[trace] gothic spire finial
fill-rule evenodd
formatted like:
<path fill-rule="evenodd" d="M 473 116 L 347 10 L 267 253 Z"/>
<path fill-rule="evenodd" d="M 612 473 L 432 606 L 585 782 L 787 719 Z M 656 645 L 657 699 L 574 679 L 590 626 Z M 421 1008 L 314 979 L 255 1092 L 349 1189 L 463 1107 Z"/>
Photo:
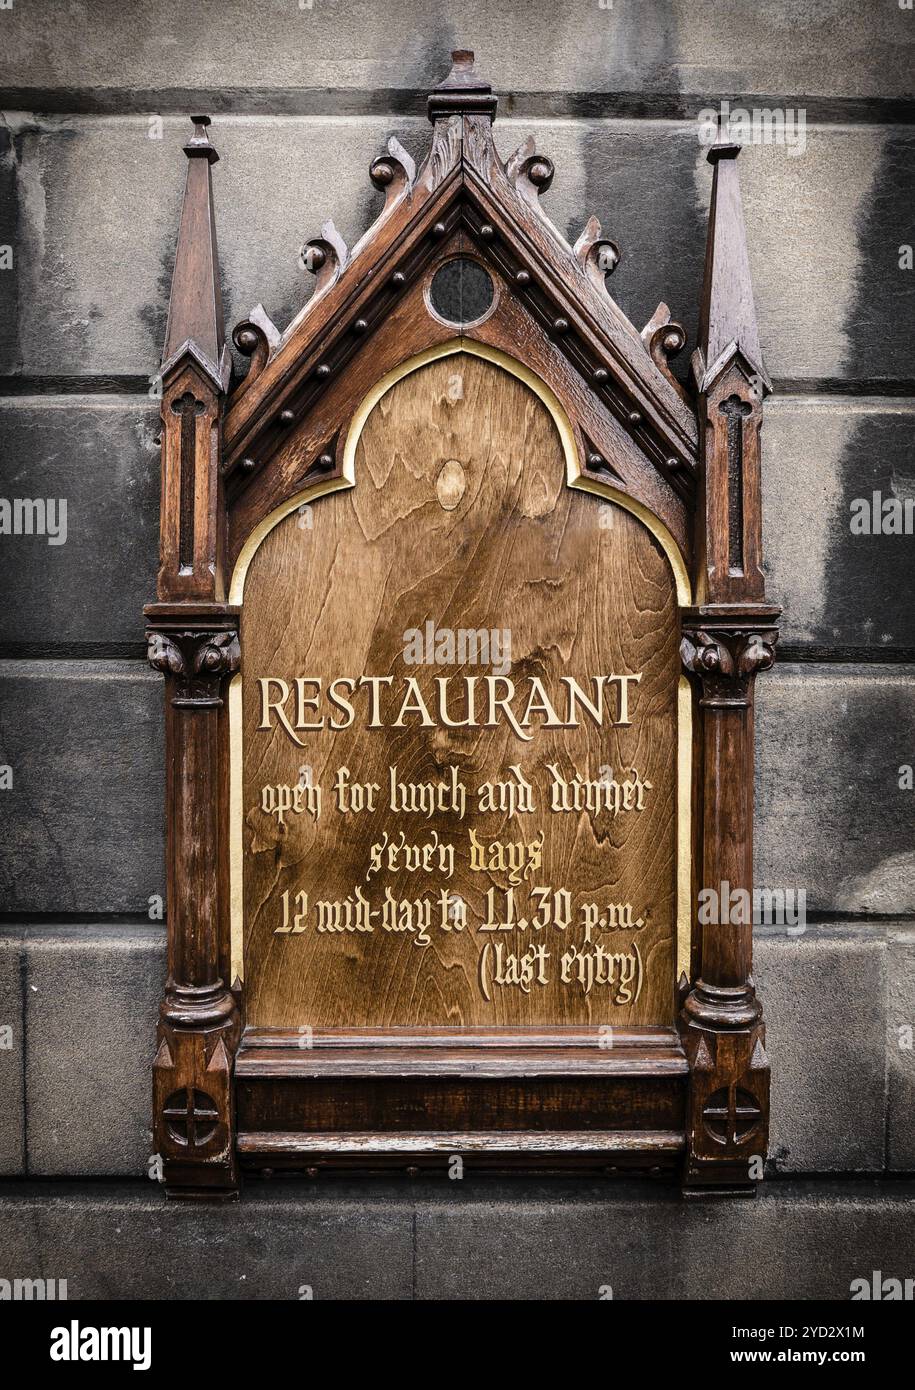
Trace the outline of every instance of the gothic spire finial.
<path fill-rule="evenodd" d="M 717 140 L 709 148 L 707 158 L 714 168 L 709 220 L 704 282 L 698 341 L 703 360 L 700 389 L 705 390 L 733 350 L 739 351 L 752 372 L 758 375 L 765 389 L 772 390 L 763 364 L 753 297 L 737 163 L 741 146 L 731 140 L 727 126 L 719 121 Z"/>
<path fill-rule="evenodd" d="M 183 148 L 189 162 L 179 228 L 163 356 L 163 372 L 187 349 L 224 391 L 226 385 L 229 365 L 226 349 L 211 175 L 211 167 L 219 157 L 208 136 L 209 116 L 191 116 L 195 133 Z"/>
<path fill-rule="evenodd" d="M 452 52 L 452 67 L 444 81 L 431 92 L 428 98 L 428 113 L 431 121 L 454 114 L 484 114 L 494 120 L 497 106 L 497 97 L 492 94 L 491 85 L 475 70 L 473 50 L 457 49 Z"/>
<path fill-rule="evenodd" d="M 211 124 L 211 118 L 207 115 L 194 115 L 189 118 L 195 127 L 193 136 L 184 147 L 184 151 L 188 158 L 204 156 L 211 164 L 218 161 L 219 157 L 215 147 L 209 142 L 208 128 Z"/>
<path fill-rule="evenodd" d="M 709 148 L 706 158 L 709 163 L 716 164 L 720 158 L 736 159 L 741 150 L 742 146 L 731 139 L 728 123 L 719 115 L 716 139 Z"/>

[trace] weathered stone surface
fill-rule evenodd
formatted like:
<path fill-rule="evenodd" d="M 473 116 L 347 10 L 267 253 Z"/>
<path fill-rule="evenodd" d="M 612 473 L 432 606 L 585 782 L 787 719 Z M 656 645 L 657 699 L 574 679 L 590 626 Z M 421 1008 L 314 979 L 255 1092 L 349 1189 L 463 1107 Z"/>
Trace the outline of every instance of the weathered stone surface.
<path fill-rule="evenodd" d="M 53 644 L 139 642 L 143 639 L 142 606 L 155 596 L 158 543 L 159 476 L 158 405 L 141 397 L 57 396 L 0 400 L 0 456 L 4 460 L 2 490 L 6 498 L 55 499 L 59 521 L 60 498 L 66 500 L 66 528 L 64 544 L 50 543 L 47 535 L 7 535 L 0 545 L 0 587 L 6 599 L 0 611 L 0 642 L 27 643 L 41 650 Z"/>
<path fill-rule="evenodd" d="M 0 253 L 3 257 L 12 256 L 13 264 L 0 273 L 0 324 L 4 325 L 0 333 L 0 343 L 5 344 L 11 333 L 15 336 L 13 326 L 19 321 L 18 304 L 19 256 L 21 252 L 19 245 L 19 204 L 23 196 L 18 186 L 17 157 L 10 134 L 0 116 Z M 0 352 L 0 360 L 6 360 L 5 346 Z"/>
<path fill-rule="evenodd" d="M 895 3 L 863 6 L 832 0 L 801 8 L 785 0 L 761 6 L 745 0 L 713 9 L 697 0 L 672 0 L 635 6 L 579 0 L 556 6 L 513 0 L 496 6 L 477 0 L 431 8 L 415 0 L 397 0 L 380 8 L 366 0 L 341 5 L 321 0 L 262 3 L 255 14 L 243 0 L 221 5 L 218 24 L 204 11 L 190 13 L 175 0 L 158 0 L 127 16 L 114 0 L 100 0 L 67 21 L 42 10 L 17 6 L 5 19 L 6 50 L 0 71 L 0 82 L 11 89 L 71 89 L 114 101 L 116 93 L 202 88 L 221 91 L 224 101 L 253 103 L 262 92 L 294 105 L 306 93 L 335 89 L 385 92 L 428 88 L 444 78 L 451 47 L 473 44 L 485 75 L 505 94 L 613 92 L 654 93 L 798 93 L 885 97 L 912 93 L 912 26 Z"/>
<path fill-rule="evenodd" d="M 780 1172 L 880 1172 L 884 1166 L 884 1134 L 886 1109 L 884 1043 L 886 936 L 881 924 L 870 927 L 810 926 L 800 935 L 789 935 L 787 928 L 765 927 L 757 930 L 754 946 L 754 976 L 765 1009 L 768 1051 L 772 1067 L 770 1157 Z"/>
<path fill-rule="evenodd" d="M 894 914 L 915 911 L 915 791 L 900 789 L 900 767 L 912 764 L 915 734 L 915 667 L 778 665 L 757 682 L 757 788 L 755 872 L 759 887 L 805 890 L 807 911 Z"/>
<path fill-rule="evenodd" d="M 848 1299 L 852 1281 L 878 1270 L 900 1277 L 909 1274 L 915 1227 L 915 1186 L 911 1182 L 877 1183 L 783 1181 L 764 1184 L 756 1200 L 684 1202 L 668 1190 L 636 1183 L 514 1180 L 510 1182 L 369 1181 L 357 1183 L 249 1182 L 240 1206 L 170 1204 L 148 1186 L 117 1184 L 108 1187 L 30 1183 L 6 1187 L 0 1202 L 0 1277 L 66 1277 L 69 1299 L 299 1299 L 307 1286 L 315 1300 L 372 1298 L 377 1300 L 600 1299 L 611 1286 L 614 1299 Z"/>
<path fill-rule="evenodd" d="M 24 1091 L 25 1069 L 21 982 L 23 951 L 21 930 L 17 927 L 2 927 L 0 931 L 0 1118 L 0 1176 L 15 1176 L 25 1171 L 25 1110 Z"/>
<path fill-rule="evenodd" d="M 0 371 L 34 374 L 155 373 L 162 342 L 184 169 L 185 120 L 166 119 L 162 139 L 152 139 L 146 118 L 8 118 L 16 150 L 19 217 L 15 278 L 18 307 L 0 338 Z M 805 153 L 794 158 L 783 145 L 747 145 L 740 162 L 765 362 L 774 378 L 792 381 L 897 378 L 903 373 L 915 278 L 898 268 L 899 246 L 908 242 L 915 142 L 911 127 L 817 125 L 807 128 Z M 280 327 L 287 323 L 310 292 L 312 281 L 298 262 L 300 247 L 331 216 L 351 245 L 375 217 L 382 201 L 367 179 L 367 167 L 393 131 L 416 156 L 428 149 L 429 127 L 424 119 L 384 116 L 329 119 L 224 116 L 211 131 L 222 158 L 213 172 L 228 323 L 237 322 L 260 299 Z M 610 284 L 624 309 L 640 327 L 663 298 L 695 342 L 711 173 L 694 122 L 505 120 L 496 123 L 498 145 L 506 156 L 532 130 L 557 167 L 556 180 L 543 205 L 564 234 L 574 241 L 589 213 L 596 212 L 625 255 Z"/>
<path fill-rule="evenodd" d="M 561 1184 L 538 1190 L 534 1184 L 488 1188 L 467 1182 L 437 1189 L 417 1205 L 417 1298 L 598 1299 L 609 1285 L 615 1300 L 639 1299 L 848 1298 L 851 1281 L 878 1268 L 902 1275 L 908 1267 L 914 1217 L 905 1190 L 852 1184 L 763 1183 L 755 1201 L 683 1202 L 671 1194 L 620 1187 Z"/>
<path fill-rule="evenodd" d="M 0 762 L 13 768 L 13 788 L 0 792 L 0 833 L 5 850 L 0 865 L 0 897 L 7 912 L 147 913 L 150 894 L 164 894 L 163 829 L 164 779 L 162 679 L 142 662 L 0 661 Z"/>
<path fill-rule="evenodd" d="M 166 972 L 164 928 L 159 927 L 30 927 L 25 944 L 25 976 L 28 1171 L 32 1175 L 146 1175 L 151 1151 L 151 1070 L 157 1012 Z"/>
<path fill-rule="evenodd" d="M 246 1204 L 223 1206 L 169 1203 L 153 1184 L 121 1184 L 103 1188 L 20 1186 L 0 1203 L 0 1277 L 44 1273 L 68 1280 L 68 1299 L 97 1298 L 238 1299 L 300 1300 L 310 1286 L 314 1299 L 409 1299 L 412 1285 L 411 1189 L 385 1190 L 379 1185 L 342 1185 L 325 1192 L 304 1184 L 254 1182 Z M 224 1252 L 225 1260 L 212 1258 L 216 1247 Z M 43 1253 L 49 1263 L 36 1264 Z"/>
<path fill-rule="evenodd" d="M 886 1029 L 888 1106 L 887 1141 L 887 1165 L 891 1170 L 911 1172 L 915 1169 L 915 929 L 908 925 L 888 931 Z"/>
<path fill-rule="evenodd" d="M 181 149 L 191 129 L 187 119 L 168 118 L 161 138 L 153 138 L 146 118 L 9 119 L 16 130 L 22 252 L 17 263 L 20 313 L 18 339 L 10 324 L 0 359 L 1 369 L 34 375 L 110 373 L 155 376 L 161 356 L 179 215 L 187 162 Z M 244 318 L 259 299 L 283 326 L 312 291 L 313 279 L 298 259 L 302 245 L 331 215 L 351 245 L 384 203 L 367 178 L 368 164 L 385 146 L 388 125 L 412 145 L 429 142 L 429 122 L 376 120 L 227 119 L 213 124 L 212 135 L 221 157 L 213 172 L 227 325 Z"/>
<path fill-rule="evenodd" d="M 873 494 L 903 502 L 915 496 L 915 472 L 911 444 L 915 420 L 915 410 L 910 400 L 774 397 L 768 408 L 764 433 L 764 542 L 770 597 L 783 606 L 781 642 L 807 642 L 829 647 L 915 647 L 915 605 L 912 601 L 912 535 L 852 533 L 852 503 L 863 498 L 873 509 Z"/>

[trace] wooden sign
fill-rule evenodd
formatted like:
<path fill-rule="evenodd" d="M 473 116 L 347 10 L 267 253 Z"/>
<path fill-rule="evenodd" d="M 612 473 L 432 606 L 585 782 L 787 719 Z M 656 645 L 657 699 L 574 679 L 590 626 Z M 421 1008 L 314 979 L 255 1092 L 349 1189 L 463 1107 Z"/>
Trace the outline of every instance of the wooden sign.
<path fill-rule="evenodd" d="M 592 219 L 570 248 L 538 209 L 553 168 L 529 140 L 504 164 L 491 144 L 495 99 L 463 52 L 429 102 L 433 144 L 421 170 L 393 139 L 370 173 L 387 198 L 379 221 L 350 253 L 330 222 L 302 254 L 318 285 L 297 319 L 280 335 L 260 306 L 233 333 L 249 371 L 234 384 L 219 302 L 207 118 L 195 118 L 164 358 L 162 559 L 158 601 L 147 609 L 151 661 L 166 674 L 168 746 L 169 968 L 154 1076 L 156 1140 L 172 1195 L 233 1195 L 244 1166 L 443 1167 L 453 1155 L 481 1165 L 671 1170 L 689 1190 L 748 1189 L 765 1157 L 769 1080 L 761 1013 L 750 976 L 750 929 L 696 920 L 701 885 L 752 886 L 752 678 L 772 662 L 777 610 L 766 604 L 759 564 L 759 429 L 766 382 L 754 322 L 734 156 L 724 136 L 710 152 L 715 176 L 702 318 L 690 394 L 667 364 L 686 336 L 662 304 L 640 335 L 604 288 L 620 253 Z"/>
<path fill-rule="evenodd" d="M 676 949 L 677 695 L 680 670 L 675 576 L 659 542 L 629 511 L 567 484 L 562 435 L 547 405 L 502 361 L 457 350 L 413 366 L 372 408 L 356 445 L 354 486 L 293 509 L 265 536 L 247 568 L 243 611 L 243 969 L 250 1026 L 315 1028 L 673 1023 Z"/>

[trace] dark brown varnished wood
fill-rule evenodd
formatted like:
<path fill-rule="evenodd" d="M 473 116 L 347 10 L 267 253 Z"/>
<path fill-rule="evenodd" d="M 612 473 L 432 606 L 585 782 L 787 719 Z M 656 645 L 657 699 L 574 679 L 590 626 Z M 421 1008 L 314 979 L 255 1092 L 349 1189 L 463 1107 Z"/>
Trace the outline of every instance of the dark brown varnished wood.
<path fill-rule="evenodd" d="M 316 292 L 282 333 L 258 304 L 232 334 L 249 372 L 233 385 L 223 329 L 211 173 L 216 157 L 204 116 L 194 120 L 162 370 L 162 539 L 157 601 L 147 609 L 151 661 L 166 677 L 169 968 L 154 1073 L 155 1138 L 172 1195 L 233 1193 L 239 1166 L 433 1170 L 456 1151 L 490 1168 L 680 1171 L 687 1190 L 749 1190 L 767 1143 L 769 1077 L 761 1012 L 752 982 L 752 928 L 693 923 L 688 973 L 677 983 L 671 933 L 677 648 L 692 689 L 692 853 L 687 878 L 694 905 L 701 887 L 752 888 L 754 677 L 773 663 L 778 610 L 766 603 L 762 574 L 759 434 L 768 382 L 759 350 L 733 144 L 723 136 L 708 156 L 715 167 L 701 324 L 688 387 L 669 367 L 686 336 L 663 303 L 639 333 L 606 290 L 621 251 L 592 218 L 571 247 L 542 213 L 553 165 L 528 139 L 504 162 L 492 142 L 496 98 L 462 51 L 429 101 L 432 145 L 420 168 L 394 139 L 369 173 L 386 200 L 378 220 L 352 249 L 329 221 L 302 253 Z M 387 641 L 381 620 L 350 652 L 340 624 L 396 573 L 398 603 L 432 604 L 438 586 L 472 593 L 496 574 L 497 539 L 519 546 L 512 620 L 545 642 L 586 629 L 605 653 L 615 639 L 599 625 L 602 601 L 627 613 L 631 648 L 615 653 L 622 665 L 658 666 L 652 751 L 663 806 L 656 857 L 633 839 L 631 861 L 667 914 L 644 1007 L 620 1017 L 556 998 L 487 1013 L 465 982 L 472 973 L 459 950 L 443 962 L 449 990 L 423 983 L 416 962 L 378 958 L 369 977 L 281 941 L 257 921 L 283 855 L 247 816 L 244 982 L 231 980 L 228 685 L 241 666 L 246 749 L 252 757 L 251 684 L 270 652 L 334 645 L 358 665 Z M 253 559 L 240 615 L 229 582 L 252 532 L 310 485 L 342 483 L 347 438 L 360 405 L 382 376 L 455 339 L 506 355 L 541 381 L 567 419 L 581 479 L 605 486 L 671 539 L 690 572 L 693 601 L 679 604 L 659 544 L 623 509 L 612 546 L 568 546 L 595 499 L 561 485 L 566 462 L 541 404 L 492 364 L 463 354 L 468 396 L 489 400 L 454 451 L 471 487 L 498 472 L 515 417 L 522 459 L 514 492 L 494 504 L 490 543 L 449 569 L 425 557 L 446 522 L 446 555 L 469 543 L 474 520 L 432 506 L 443 426 L 429 402 L 441 396 L 440 366 L 425 366 L 391 390 L 366 425 L 356 457 L 356 487 L 314 501 L 325 530 L 305 557 L 290 519 L 271 530 Z M 429 305 L 434 270 L 459 253 L 474 258 L 492 277 L 496 302 L 488 317 L 461 329 L 440 320 Z M 556 529 L 551 559 L 524 540 L 524 493 L 542 482 Z M 316 884 L 331 884 L 346 842 L 305 838 L 296 852 Z M 590 848 L 568 844 L 562 866 L 578 888 L 602 869 L 596 836 Z M 373 568 L 367 541 L 387 526 L 398 540 Z M 266 752 L 245 774 L 244 807 L 249 811 Z M 559 585 L 553 605 L 526 601 L 538 581 Z M 493 603 L 473 625 L 499 621 Z M 612 1047 L 602 1046 L 598 1029 L 611 1025 Z M 475 434 L 493 446 L 473 455 Z M 384 450 L 402 459 L 399 479 Z M 387 763 L 396 745 L 372 753 Z"/>
<path fill-rule="evenodd" d="M 694 683 L 701 730 L 700 771 L 702 795 L 698 825 L 697 869 L 703 886 L 753 892 L 754 678 L 774 664 L 779 609 L 766 603 L 762 570 L 760 458 L 761 403 L 771 387 L 762 362 L 753 304 L 736 162 L 740 150 L 722 133 L 707 155 L 714 168 L 699 344 L 692 363 L 700 429 L 703 482 L 697 519 L 696 605 L 682 614 L 684 668 Z M 746 1186 L 750 1164 L 761 1170 L 768 1142 L 769 1070 L 762 1013 L 752 980 L 752 919 L 741 923 L 706 922 L 702 928 L 698 976 L 685 1000 L 681 1017 L 690 1073 L 685 1181 L 688 1188 Z"/>
<path fill-rule="evenodd" d="M 240 1015 L 227 978 L 227 830 L 225 689 L 239 662 L 237 611 L 225 604 L 223 494 L 220 469 L 221 424 L 231 365 L 225 346 L 210 168 L 218 157 L 207 136 L 208 117 L 196 117 L 194 136 L 185 147 L 188 163 L 162 369 L 162 489 L 160 564 L 156 602 L 145 608 L 150 663 L 165 676 L 168 977 L 160 1014 L 153 1076 L 154 1142 L 170 1194 L 236 1191 L 232 1065 L 240 1030 Z"/>

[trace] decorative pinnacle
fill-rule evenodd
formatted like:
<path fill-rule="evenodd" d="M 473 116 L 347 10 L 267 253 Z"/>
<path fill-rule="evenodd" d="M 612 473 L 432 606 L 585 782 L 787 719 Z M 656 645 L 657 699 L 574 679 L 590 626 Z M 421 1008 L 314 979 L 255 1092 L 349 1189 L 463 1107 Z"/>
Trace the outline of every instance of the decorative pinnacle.
<path fill-rule="evenodd" d="M 207 115 L 194 115 L 190 117 L 194 127 L 194 135 L 184 147 L 184 151 L 188 158 L 205 157 L 211 164 L 217 162 L 219 158 L 218 152 L 210 142 L 207 129 L 211 123 L 211 118 Z"/>
<path fill-rule="evenodd" d="M 475 53 L 471 50 L 452 50 L 452 68 L 444 81 L 436 90 L 454 89 L 485 92 L 491 91 L 490 85 L 475 72 Z"/>
<path fill-rule="evenodd" d="M 729 133 L 729 123 L 723 121 L 719 113 L 716 141 L 709 147 L 706 158 L 708 162 L 715 164 L 722 159 L 736 159 L 742 149 L 741 145 L 731 140 Z"/>
<path fill-rule="evenodd" d="M 488 115 L 491 120 L 495 117 L 497 98 L 492 95 L 491 86 L 474 68 L 475 56 L 472 50 L 457 49 L 452 52 L 452 67 L 447 77 L 428 97 L 428 110 L 430 120 L 456 113 L 476 113 Z"/>
<path fill-rule="evenodd" d="M 706 154 L 713 168 L 704 282 L 700 314 L 698 341 L 701 357 L 700 391 L 708 391 L 735 351 L 739 351 L 751 372 L 759 376 L 766 391 L 772 388 L 763 365 L 752 288 L 736 157 L 740 150 L 719 118 L 718 138 Z"/>
<path fill-rule="evenodd" d="M 194 135 L 184 147 L 188 159 L 163 356 L 163 372 L 172 366 L 183 352 L 189 349 L 222 392 L 227 388 L 226 371 L 229 365 L 225 347 L 222 303 L 219 281 L 218 255 L 212 190 L 211 165 L 219 158 L 207 135 L 209 116 L 193 116 Z"/>

